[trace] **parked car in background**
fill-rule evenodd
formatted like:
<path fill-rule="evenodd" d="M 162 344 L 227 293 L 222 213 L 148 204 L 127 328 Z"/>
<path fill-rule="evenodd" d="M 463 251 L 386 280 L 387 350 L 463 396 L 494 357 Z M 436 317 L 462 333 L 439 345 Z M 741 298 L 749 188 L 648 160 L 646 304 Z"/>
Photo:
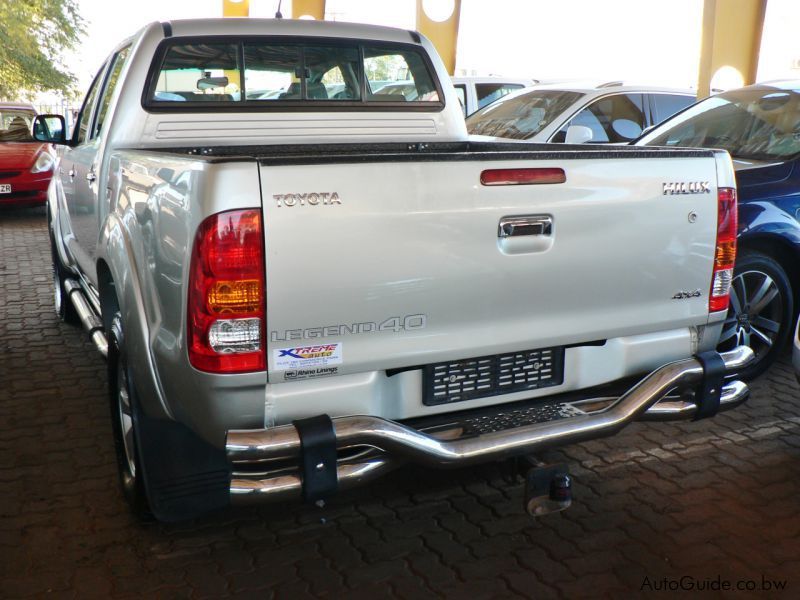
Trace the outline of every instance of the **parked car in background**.
<path fill-rule="evenodd" d="M 797 328 L 795 331 L 793 343 L 793 364 L 798 382 L 800 384 L 800 320 L 798 320 Z"/>
<path fill-rule="evenodd" d="M 32 125 L 36 112 L 32 105 L 16 103 L 0 103 L 0 206 L 20 206 L 42 204 L 46 202 L 48 186 L 53 172 L 54 154 L 50 145 L 33 140 Z"/>
<path fill-rule="evenodd" d="M 640 136 L 644 130 L 663 121 L 695 102 L 695 92 L 688 90 L 623 85 L 620 81 L 600 84 L 542 84 L 512 93 L 481 109 L 467 118 L 467 126 L 469 134 L 541 142 L 568 143 L 628 143 Z"/>
<path fill-rule="evenodd" d="M 800 80 L 759 84 L 722 93 L 704 100 L 643 136 L 635 145 L 722 148 L 731 154 L 736 172 L 739 199 L 738 222 L 739 255 L 734 273 L 729 314 L 721 336 L 719 349 L 747 344 L 755 351 L 757 361 L 742 374 L 745 378 L 759 375 L 777 358 L 792 331 L 800 283 L 800 167 Z"/>
<path fill-rule="evenodd" d="M 461 103 L 462 111 L 466 116 L 487 105 L 517 90 L 534 85 L 538 82 L 529 78 L 511 78 L 491 76 L 487 77 L 455 77 L 451 79 Z"/>

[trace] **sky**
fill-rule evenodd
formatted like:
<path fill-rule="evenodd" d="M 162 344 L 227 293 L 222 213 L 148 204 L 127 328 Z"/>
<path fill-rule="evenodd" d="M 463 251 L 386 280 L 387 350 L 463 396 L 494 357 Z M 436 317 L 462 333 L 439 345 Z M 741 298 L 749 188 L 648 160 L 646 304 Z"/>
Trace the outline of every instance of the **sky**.
<path fill-rule="evenodd" d="M 673 87 L 696 87 L 703 0 L 462 0 L 462 7 L 456 68 L 457 74 L 522 76 L 538 79 L 582 79 L 618 80 Z M 151 21 L 222 16 L 222 0 L 78 0 L 81 11 L 88 23 L 86 40 L 69 60 L 84 91 L 107 55 L 122 40 Z M 800 76 L 800 3 L 796 0 L 769 0 L 762 55 L 759 67 L 759 79 Z M 415 28 L 416 0 L 326 0 L 327 19 L 387 25 L 410 29 Z M 279 0 L 250 0 L 250 17 L 273 17 Z M 291 16 L 291 0 L 283 0 L 281 10 L 285 17 Z M 451 0 L 424 0 L 430 4 L 446 3 Z"/>

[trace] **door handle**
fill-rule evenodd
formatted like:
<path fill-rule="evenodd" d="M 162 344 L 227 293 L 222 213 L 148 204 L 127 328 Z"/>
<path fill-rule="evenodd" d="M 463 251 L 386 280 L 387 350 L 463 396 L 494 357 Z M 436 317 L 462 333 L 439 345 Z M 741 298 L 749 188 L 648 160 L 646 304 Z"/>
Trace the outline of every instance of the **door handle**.
<path fill-rule="evenodd" d="M 67 172 L 71 182 L 73 180 L 76 174 L 75 170 L 72 168 Z"/>
<path fill-rule="evenodd" d="M 93 183 L 96 179 L 96 175 L 93 170 L 92 172 L 91 170 L 85 175 L 86 179 L 89 183 Z"/>
<path fill-rule="evenodd" d="M 514 216 L 504 217 L 500 219 L 498 230 L 498 238 L 504 238 L 522 236 L 552 236 L 553 221 L 552 217 L 548 215 L 524 215 L 522 216 Z"/>

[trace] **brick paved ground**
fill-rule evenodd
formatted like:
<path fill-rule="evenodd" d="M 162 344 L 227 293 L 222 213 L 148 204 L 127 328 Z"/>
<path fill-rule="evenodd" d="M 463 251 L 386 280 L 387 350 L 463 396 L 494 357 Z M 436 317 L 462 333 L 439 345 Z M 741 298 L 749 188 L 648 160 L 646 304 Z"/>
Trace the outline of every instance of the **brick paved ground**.
<path fill-rule="evenodd" d="M 564 513 L 533 521 L 521 511 L 521 485 L 507 482 L 498 466 L 443 473 L 407 468 L 361 490 L 342 495 L 325 510 L 291 505 L 232 511 L 181 525 L 139 524 L 129 517 L 117 488 L 105 388 L 104 364 L 81 331 L 59 323 L 52 310 L 49 257 L 42 211 L 0 211 L 0 597 L 215 597 L 304 598 L 308 597 L 421 598 L 437 596 L 475 598 L 618 596 L 638 595 L 646 576 L 653 585 L 688 574 L 701 579 L 753 580 L 760 591 L 763 578 L 788 581 L 788 596 L 800 594 L 800 392 L 786 359 L 754 385 L 750 405 L 707 422 L 671 425 L 637 424 L 616 438 L 573 446 L 549 456 L 574 463 L 576 505 Z"/>

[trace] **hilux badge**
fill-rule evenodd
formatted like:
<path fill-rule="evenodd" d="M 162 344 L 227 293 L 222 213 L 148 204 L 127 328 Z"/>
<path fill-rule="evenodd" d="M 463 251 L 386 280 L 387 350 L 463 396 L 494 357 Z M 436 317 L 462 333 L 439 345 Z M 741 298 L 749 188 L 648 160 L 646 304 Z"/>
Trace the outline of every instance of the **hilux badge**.
<path fill-rule="evenodd" d="M 690 182 L 664 182 L 662 190 L 664 195 L 694 194 L 711 193 L 710 182 L 706 181 L 692 181 Z"/>

